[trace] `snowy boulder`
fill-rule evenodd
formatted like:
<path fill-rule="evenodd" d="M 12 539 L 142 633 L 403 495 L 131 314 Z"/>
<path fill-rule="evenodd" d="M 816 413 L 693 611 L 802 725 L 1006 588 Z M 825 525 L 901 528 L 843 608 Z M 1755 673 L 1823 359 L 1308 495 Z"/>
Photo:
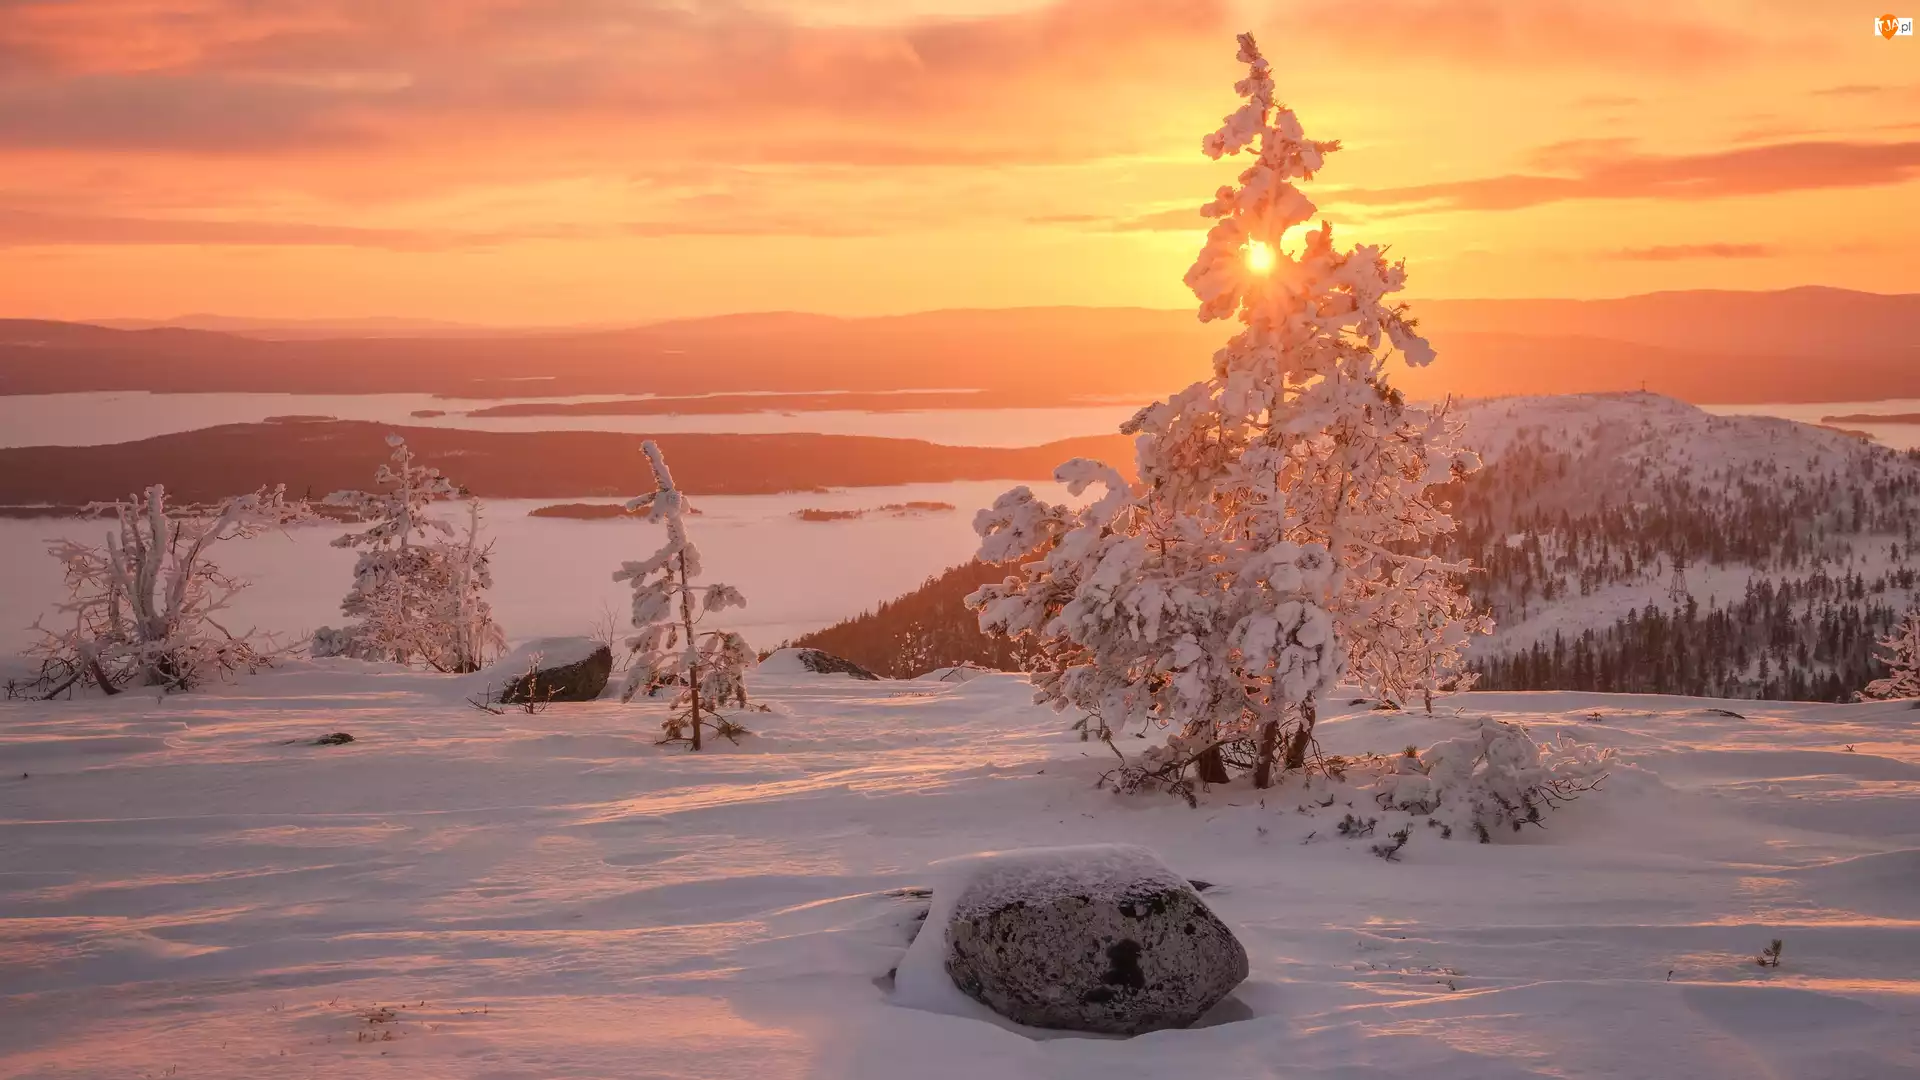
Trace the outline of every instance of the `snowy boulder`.
<path fill-rule="evenodd" d="M 849 660 L 813 648 L 784 648 L 775 651 L 762 660 L 756 669 L 758 673 L 775 675 L 813 673 L 820 674 L 844 674 L 857 679 L 878 681 L 880 676 Z"/>
<path fill-rule="evenodd" d="M 612 670 L 612 653 L 607 645 L 589 638 L 563 637 L 536 639 L 523 644 L 493 666 L 489 671 L 510 677 L 495 699 L 502 704 L 516 704 L 531 700 L 566 702 L 593 701 L 604 691 Z"/>
<path fill-rule="evenodd" d="M 1135 846 L 1096 845 L 1012 852 L 986 857 L 958 884 L 946 930 L 946 971 L 958 989 L 1006 1018 L 1028 1026 L 1129 1035 L 1191 1025 L 1248 976 L 1246 950 L 1186 880 L 1173 873 L 1151 852 Z"/>

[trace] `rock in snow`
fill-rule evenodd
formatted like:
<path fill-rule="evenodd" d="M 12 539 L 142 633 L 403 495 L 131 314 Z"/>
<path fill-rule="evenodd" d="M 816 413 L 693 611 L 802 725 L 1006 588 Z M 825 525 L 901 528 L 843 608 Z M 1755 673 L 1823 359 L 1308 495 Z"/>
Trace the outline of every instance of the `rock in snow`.
<path fill-rule="evenodd" d="M 500 704 L 517 704 L 530 699 L 569 702 L 596 700 L 605 689 L 612 670 L 612 654 L 607 645 L 589 638 L 561 637 L 536 639 L 523 644 L 493 666 L 491 672 L 511 677 L 496 698 Z"/>
<path fill-rule="evenodd" d="M 963 683 L 993 672 L 989 669 L 970 662 L 933 669 L 915 677 L 915 681 L 932 681 L 956 683 Z"/>
<path fill-rule="evenodd" d="M 851 661 L 817 649 L 805 648 L 783 648 L 773 652 L 760 662 L 755 671 L 766 674 L 799 674 L 803 673 L 844 674 L 857 679 L 878 681 L 880 676 Z"/>
<path fill-rule="evenodd" d="M 1028 1026 L 1130 1035 L 1191 1025 L 1249 975 L 1246 950 L 1185 879 L 1174 874 L 1151 851 L 1126 844 L 1015 851 L 983 858 L 960 887 L 947 928 L 946 968 L 957 988 L 1007 1018 Z"/>

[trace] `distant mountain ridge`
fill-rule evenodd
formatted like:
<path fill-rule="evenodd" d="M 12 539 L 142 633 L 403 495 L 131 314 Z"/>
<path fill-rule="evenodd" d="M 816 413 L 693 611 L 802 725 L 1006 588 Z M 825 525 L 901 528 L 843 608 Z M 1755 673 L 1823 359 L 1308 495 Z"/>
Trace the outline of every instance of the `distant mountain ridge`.
<path fill-rule="evenodd" d="M 92 321 L 93 325 L 125 330 L 178 329 L 200 330 L 271 339 L 311 337 L 374 337 L 459 335 L 488 336 L 516 332 L 510 330 L 442 320 L 395 317 L 277 319 L 207 314 L 190 314 L 167 319 L 105 319 Z"/>
<path fill-rule="evenodd" d="M 846 390 L 971 389 L 1022 396 L 1029 405 L 1061 405 L 1096 397 L 1137 396 L 1143 403 L 1204 375 L 1231 326 L 1199 323 L 1190 310 L 1027 308 L 938 311 L 858 319 L 779 312 L 675 320 L 632 328 L 425 336 L 296 336 L 283 340 L 174 327 L 131 330 L 40 320 L 0 320 L 0 394 L 111 390 L 337 393 L 410 392 L 473 398 L 519 398 L 537 383 L 541 396 Z M 1412 308 L 1441 353 L 1439 364 L 1394 375 L 1396 385 L 1420 397 L 1574 393 L 1644 389 L 1699 403 L 1851 401 L 1920 396 L 1920 294 L 1879 295 L 1819 286 L 1768 292 L 1677 292 L 1604 300 L 1429 300 Z"/>

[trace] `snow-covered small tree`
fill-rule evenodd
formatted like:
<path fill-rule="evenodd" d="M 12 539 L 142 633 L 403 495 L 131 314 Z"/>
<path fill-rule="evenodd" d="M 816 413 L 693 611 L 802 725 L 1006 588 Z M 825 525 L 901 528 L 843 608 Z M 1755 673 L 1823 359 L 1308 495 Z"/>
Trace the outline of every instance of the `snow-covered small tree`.
<path fill-rule="evenodd" d="M 451 523 L 433 513 L 432 504 L 459 496 L 459 489 L 436 468 L 418 465 L 402 436 L 388 435 L 391 457 L 376 473 L 377 492 L 343 491 L 327 496 L 326 504 L 350 509 L 370 526 L 335 539 L 333 546 L 360 550 L 352 585 L 340 608 L 353 622 L 341 629 L 323 628 L 313 637 L 315 655 L 337 655 L 426 665 L 440 671 L 474 671 L 505 642 L 484 595 L 491 586 L 490 547 L 479 540 L 479 501 L 470 499 L 467 535 L 459 536 Z"/>
<path fill-rule="evenodd" d="M 1483 842 L 1490 842 L 1494 832 L 1539 823 L 1546 810 L 1599 786 L 1614 762 L 1614 751 L 1575 741 L 1563 734 L 1556 743 L 1537 744 L 1520 725 L 1480 717 L 1470 720 L 1468 732 L 1418 752 L 1411 748 L 1393 761 L 1393 771 L 1382 778 L 1375 800 L 1384 808 L 1426 815 L 1453 832 L 1470 832 Z"/>
<path fill-rule="evenodd" d="M 1920 606 L 1916 606 L 1903 617 L 1889 636 L 1878 643 L 1886 652 L 1883 661 L 1890 670 L 1889 676 L 1872 682 L 1863 691 L 1863 697 L 1875 700 L 1920 697 Z"/>
<path fill-rule="evenodd" d="M 644 513 L 647 521 L 666 525 L 666 542 L 644 560 L 624 562 L 613 580 L 631 582 L 633 592 L 631 624 L 638 632 L 626 642 L 634 657 L 621 700 L 628 701 L 642 688 L 679 687 L 672 714 L 663 724 L 666 741 L 687 740 L 693 750 L 701 750 L 703 726 L 732 739 L 745 731 L 736 722 L 719 716 L 719 708 L 730 702 L 743 708 L 746 702 L 745 671 L 757 657 L 738 632 L 698 629 L 705 615 L 747 604 L 739 590 L 727 584 L 695 584 L 701 570 L 699 551 L 686 534 L 683 517 L 690 509 L 675 483 L 661 450 L 649 440 L 641 446 L 653 473 L 657 490 L 627 502 L 628 513 Z"/>
<path fill-rule="evenodd" d="M 474 672 L 505 649 L 505 633 L 493 617 L 487 594 L 492 587 L 491 564 L 492 541 L 481 541 L 482 506 L 478 498 L 468 498 L 468 517 L 463 534 L 437 547 L 442 577 L 426 617 L 437 629 L 427 644 L 437 655 L 429 657 L 429 663 L 437 669 L 456 672 Z"/>
<path fill-rule="evenodd" d="M 1330 223 L 1306 232 L 1295 250 L 1284 247 L 1285 233 L 1312 220 L 1316 209 L 1293 182 L 1313 176 L 1338 143 L 1308 140 L 1291 110 L 1276 105 L 1270 69 L 1250 34 L 1239 36 L 1239 59 L 1249 72 L 1235 87 L 1246 102 L 1202 143 L 1209 158 L 1252 150 L 1254 161 L 1200 211 L 1217 221 L 1185 281 L 1199 298 L 1201 320 L 1236 318 L 1243 326 L 1214 357 L 1212 376 L 1140 411 L 1120 429 L 1136 436 L 1137 485 L 1098 461 L 1069 461 L 1056 475 L 1075 495 L 1101 484 L 1106 495 L 1084 510 L 1048 504 L 1020 487 L 977 517 L 984 560 L 1023 560 L 1019 575 L 970 596 L 983 630 L 1036 635 L 1057 661 L 1034 675 L 1039 700 L 1096 713 L 1109 730 L 1134 722 L 1171 726 L 1174 734 L 1144 764 L 1159 779 L 1176 779 L 1194 764 L 1205 782 L 1227 779 L 1219 748 L 1250 741 L 1255 784 L 1267 785 L 1276 758 L 1286 769 L 1304 766 L 1321 697 L 1343 676 L 1393 700 L 1431 692 L 1456 676 L 1465 642 L 1482 626 L 1459 586 L 1467 566 L 1432 555 L 1434 540 L 1454 527 L 1435 489 L 1479 465 L 1477 457 L 1456 446 L 1458 426 L 1445 409 L 1411 405 L 1386 380 L 1389 359 L 1423 367 L 1435 354 L 1391 295 L 1405 286 L 1406 270 L 1375 245 L 1335 248 Z"/>
<path fill-rule="evenodd" d="M 210 505 L 169 505 L 164 487 L 158 485 L 118 503 L 89 505 L 89 513 L 114 515 L 115 525 L 100 548 L 65 539 L 53 542 L 48 551 L 63 564 L 69 596 L 59 607 L 63 624 L 57 628 L 35 621 L 41 637 L 31 650 L 41 661 L 41 680 L 47 697 L 90 683 L 110 695 L 133 683 L 173 690 L 189 690 L 206 679 L 237 670 L 256 670 L 270 661 L 273 650 L 270 638 L 251 630 L 236 633 L 222 622 L 221 613 L 248 583 L 224 573 L 209 557 L 210 549 L 224 541 L 255 536 L 266 529 L 295 523 L 310 516 L 305 503 L 287 501 L 283 487 L 267 488 Z"/>

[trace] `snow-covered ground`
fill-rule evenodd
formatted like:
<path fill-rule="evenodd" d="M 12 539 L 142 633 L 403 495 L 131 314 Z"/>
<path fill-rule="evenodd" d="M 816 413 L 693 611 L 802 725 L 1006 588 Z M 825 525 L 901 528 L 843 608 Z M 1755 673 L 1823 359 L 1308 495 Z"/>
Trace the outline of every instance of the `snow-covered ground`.
<path fill-rule="evenodd" d="M 1112 756 L 1067 735 L 1014 675 L 958 683 L 862 682 L 835 676 L 762 677 L 756 689 L 772 706 L 742 745 L 697 755 L 652 745 L 660 707 L 603 702 L 494 716 L 461 705 L 468 681 L 330 661 L 302 664 L 199 694 L 0 707 L 0 1077 L 819 1078 L 1419 1077 L 1426 1080 L 1550 1077 L 1876 1080 L 1920 1076 L 1920 718 L 1908 702 L 1833 707 L 1571 694 L 1475 695 L 1446 702 L 1619 749 L 1609 782 L 1527 832 L 1485 846 L 1420 830 L 1395 864 L 1333 833 L 1344 802 L 1320 810 L 1321 790 L 1220 788 L 1193 810 L 1167 796 L 1118 797 L 1092 787 Z M 930 862 L 982 850 L 1111 841 L 1142 843 L 1211 888 L 1207 900 L 1247 945 L 1253 974 L 1202 1028 L 1123 1040 L 1038 1035 L 894 1004 L 888 986 L 926 902 L 893 892 L 932 881 Z M 1329 752 L 1389 752 L 1449 736 L 1459 720 L 1347 710 L 1321 726 Z M 1776 937 L 1786 945 L 1780 968 L 1759 968 L 1752 957 Z M 304 744 L 332 730 L 356 736 L 344 747 Z"/>

